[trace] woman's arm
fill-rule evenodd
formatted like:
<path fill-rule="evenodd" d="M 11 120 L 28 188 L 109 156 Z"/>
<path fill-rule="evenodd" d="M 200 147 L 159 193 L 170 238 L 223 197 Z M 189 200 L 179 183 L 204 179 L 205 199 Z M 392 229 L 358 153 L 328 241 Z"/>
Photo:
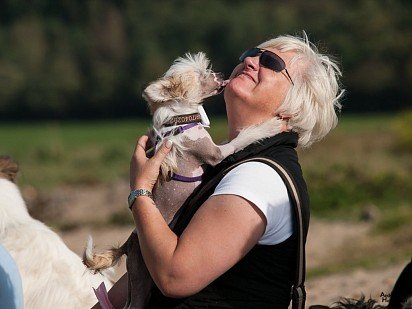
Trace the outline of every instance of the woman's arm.
<path fill-rule="evenodd" d="M 139 236 L 139 240 L 143 256 L 153 279 L 159 288 L 165 295 L 173 297 L 184 297 L 195 293 L 202 289 L 238 262 L 257 242 L 264 232 L 266 224 L 266 219 L 260 210 L 252 203 L 238 196 L 232 195 L 220 195 L 211 197 L 200 207 L 183 233 L 179 238 L 171 231 L 152 200 L 146 196 L 141 196 L 136 199 L 132 209 Z M 144 152 L 147 138 L 143 137 L 139 140 L 131 165 L 131 189 L 141 188 L 151 190 L 157 178 L 159 167 L 169 150 L 164 144 L 152 159 L 147 159 Z"/>

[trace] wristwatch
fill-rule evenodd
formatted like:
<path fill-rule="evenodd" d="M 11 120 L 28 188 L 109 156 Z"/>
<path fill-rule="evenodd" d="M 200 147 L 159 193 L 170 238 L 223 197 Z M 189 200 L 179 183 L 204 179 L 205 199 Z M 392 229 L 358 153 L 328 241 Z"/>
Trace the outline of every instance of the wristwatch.
<path fill-rule="evenodd" d="M 132 191 L 131 191 L 128 197 L 128 201 L 129 209 L 131 209 L 134 202 L 136 198 L 136 197 L 141 196 L 147 196 L 153 199 L 152 191 L 151 193 L 149 190 L 143 189 L 137 189 Z"/>

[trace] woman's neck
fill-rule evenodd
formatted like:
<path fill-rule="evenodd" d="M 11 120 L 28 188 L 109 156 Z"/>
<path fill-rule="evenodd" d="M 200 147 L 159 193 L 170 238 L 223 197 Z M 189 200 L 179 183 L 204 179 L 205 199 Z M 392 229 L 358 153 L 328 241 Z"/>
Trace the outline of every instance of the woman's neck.
<path fill-rule="evenodd" d="M 237 117 L 235 121 L 228 118 L 229 141 L 231 141 L 238 136 L 240 131 L 247 128 L 256 128 L 256 130 L 249 130 L 247 131 L 252 132 L 256 131 L 261 133 L 258 134 L 262 134 L 261 138 L 265 137 L 274 135 L 283 132 L 289 131 L 288 119 L 283 119 L 276 116 L 267 117 L 259 121 L 252 122 L 244 121 L 240 121 Z"/>
<path fill-rule="evenodd" d="M 240 115 L 236 115 L 236 117 L 228 117 L 229 141 L 230 140 L 232 140 L 237 137 L 237 136 L 241 130 L 252 126 L 257 126 L 273 118 L 273 116 L 269 115 L 264 116 L 252 115 L 249 114 L 242 117 Z"/>

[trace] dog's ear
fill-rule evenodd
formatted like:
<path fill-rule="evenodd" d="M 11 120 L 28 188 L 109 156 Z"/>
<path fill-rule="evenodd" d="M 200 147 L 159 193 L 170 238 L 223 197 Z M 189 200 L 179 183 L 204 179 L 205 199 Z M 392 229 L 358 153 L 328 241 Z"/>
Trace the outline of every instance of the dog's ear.
<path fill-rule="evenodd" d="M 143 91 L 142 96 L 147 102 L 158 103 L 162 103 L 167 101 L 171 99 L 170 90 L 172 86 L 172 82 L 168 79 L 164 79 L 164 78 L 156 81 L 148 85 Z"/>

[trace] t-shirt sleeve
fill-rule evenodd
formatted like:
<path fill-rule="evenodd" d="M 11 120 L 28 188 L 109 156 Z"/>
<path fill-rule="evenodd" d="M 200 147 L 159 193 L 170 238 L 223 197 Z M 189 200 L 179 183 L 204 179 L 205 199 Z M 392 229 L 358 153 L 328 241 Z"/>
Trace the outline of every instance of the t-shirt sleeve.
<path fill-rule="evenodd" d="M 286 186 L 277 172 L 269 166 L 260 162 L 248 162 L 240 165 L 232 170 L 226 175 L 223 178 L 216 188 L 212 196 L 223 195 L 237 195 L 249 201 L 258 207 L 266 217 L 267 223 L 265 231 L 258 243 L 264 245 L 272 245 L 280 243 L 284 241 L 293 234 L 292 211 Z"/>

